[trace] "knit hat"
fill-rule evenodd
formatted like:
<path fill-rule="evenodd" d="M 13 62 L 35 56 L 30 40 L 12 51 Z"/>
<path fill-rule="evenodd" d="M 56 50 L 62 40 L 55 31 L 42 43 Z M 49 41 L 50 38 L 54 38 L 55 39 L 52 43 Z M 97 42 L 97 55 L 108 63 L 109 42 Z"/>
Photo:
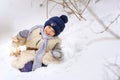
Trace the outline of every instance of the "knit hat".
<path fill-rule="evenodd" d="M 68 19 L 66 15 L 61 15 L 60 17 L 56 16 L 52 17 L 48 20 L 45 22 L 44 27 L 49 26 L 51 26 L 55 31 L 55 35 L 53 36 L 57 36 L 64 30 L 65 26 L 65 23 L 69 22 L 68 21 Z"/>

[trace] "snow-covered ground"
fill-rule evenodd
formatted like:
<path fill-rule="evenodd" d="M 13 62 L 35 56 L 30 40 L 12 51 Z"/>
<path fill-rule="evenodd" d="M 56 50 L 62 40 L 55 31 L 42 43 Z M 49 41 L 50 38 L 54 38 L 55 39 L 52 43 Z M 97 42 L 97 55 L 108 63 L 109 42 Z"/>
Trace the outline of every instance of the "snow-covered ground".
<path fill-rule="evenodd" d="M 0 23 L 2 23 L 7 20 L 10 26 L 6 28 L 8 28 L 9 32 L 5 35 L 4 30 L 0 36 L 2 37 L 0 40 L 0 53 L 1 51 L 0 58 L 0 66 L 1 64 L 0 71 L 0 80 L 117 80 L 117 76 L 114 73 L 115 68 L 113 66 L 111 70 L 111 63 L 115 63 L 119 65 L 120 59 L 120 40 L 114 39 L 100 39 L 103 37 L 114 37 L 107 32 L 105 32 L 101 34 L 96 34 L 93 32 L 99 32 L 104 30 L 104 29 L 89 12 L 88 10 L 85 11 L 83 16 L 88 20 L 86 21 L 82 20 L 82 21 L 77 20 L 73 15 L 69 16 L 69 21 L 64 31 L 60 36 L 63 40 L 62 46 L 65 54 L 65 59 L 63 63 L 59 64 L 52 64 L 47 67 L 40 68 L 33 72 L 26 73 L 22 73 L 15 69 L 11 67 L 11 62 L 13 58 L 9 56 L 10 52 L 11 40 L 12 36 L 16 34 L 20 30 L 32 27 L 33 25 L 40 24 L 44 24 L 42 23 L 46 20 L 45 13 L 45 6 L 41 7 L 38 5 L 45 1 L 44 0 L 40 2 L 38 1 L 40 0 L 23 0 L 25 1 L 17 0 L 0 0 L 1 8 L 0 13 L 2 13 L 0 16 L 0 21 L 4 21 Z M 98 0 L 99 2 L 95 4 L 95 1 L 91 1 L 90 7 L 99 17 L 100 19 L 104 21 L 105 25 L 109 25 L 109 24 L 116 16 L 120 14 L 120 1 L 118 0 Z M 120 34 L 120 30 L 119 26 L 120 24 L 120 20 L 118 17 L 118 20 L 111 25 L 110 29 L 113 29 L 119 36 Z M 64 12 L 58 11 L 57 12 L 57 8 L 55 11 L 49 14 L 49 16 L 51 16 L 65 14 Z M 0 31 L 2 31 L 1 29 L 5 30 L 6 33 L 7 30 L 2 27 L 0 27 Z M 116 72 L 119 74 L 120 76 L 120 72 Z M 5 20 L 1 19 L 4 18 Z"/>

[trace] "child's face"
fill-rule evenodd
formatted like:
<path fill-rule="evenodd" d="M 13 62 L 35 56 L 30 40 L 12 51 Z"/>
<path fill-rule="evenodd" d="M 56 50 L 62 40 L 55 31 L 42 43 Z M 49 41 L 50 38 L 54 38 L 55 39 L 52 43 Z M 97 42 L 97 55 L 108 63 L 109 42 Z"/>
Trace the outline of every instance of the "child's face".
<path fill-rule="evenodd" d="M 55 34 L 55 33 L 54 29 L 50 26 L 46 26 L 44 29 L 44 33 L 49 36 L 54 36 Z"/>

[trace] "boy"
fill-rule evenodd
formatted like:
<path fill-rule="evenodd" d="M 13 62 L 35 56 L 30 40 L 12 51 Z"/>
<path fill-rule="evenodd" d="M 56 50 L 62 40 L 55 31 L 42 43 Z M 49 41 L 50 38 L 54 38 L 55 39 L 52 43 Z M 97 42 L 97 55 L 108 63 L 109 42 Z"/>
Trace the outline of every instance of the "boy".
<path fill-rule="evenodd" d="M 22 72 L 28 72 L 33 71 L 42 66 L 46 66 L 51 63 L 57 63 L 61 62 L 63 58 L 63 54 L 60 47 L 61 40 L 60 39 L 58 36 L 64 29 L 65 27 L 65 23 L 69 22 L 68 21 L 68 19 L 66 15 L 62 15 L 59 17 L 55 16 L 50 18 L 50 19 L 45 22 L 44 26 L 42 26 L 38 25 L 33 27 L 29 30 L 24 30 L 19 32 L 13 39 L 12 43 L 13 47 L 17 48 L 17 51 L 11 53 L 11 55 L 15 56 L 16 58 L 17 59 L 13 61 L 12 64 L 13 67 L 18 69 Z M 25 45 L 26 47 L 26 49 L 24 50 L 19 50 L 18 46 L 19 47 L 22 46 Z"/>

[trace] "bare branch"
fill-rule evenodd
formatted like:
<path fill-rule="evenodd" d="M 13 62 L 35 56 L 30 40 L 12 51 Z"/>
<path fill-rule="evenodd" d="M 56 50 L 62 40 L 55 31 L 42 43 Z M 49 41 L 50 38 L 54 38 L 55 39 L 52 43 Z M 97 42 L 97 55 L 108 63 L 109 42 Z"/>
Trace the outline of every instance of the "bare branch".
<path fill-rule="evenodd" d="M 48 0 L 58 4 L 63 5 L 63 3 L 58 2 L 54 0 Z"/>
<path fill-rule="evenodd" d="M 103 28 L 106 28 L 106 25 L 102 22 L 104 21 L 100 20 L 100 19 L 89 7 L 87 8 L 90 13 L 97 21 Z M 108 30 L 107 31 L 112 35 L 118 39 L 120 39 L 120 36 L 118 35 L 114 32 L 108 28 Z"/>
<path fill-rule="evenodd" d="M 78 8 L 77 3 L 79 0 L 76 1 L 74 0 L 74 4 L 71 0 L 67 1 L 65 0 L 62 0 L 62 2 L 58 2 L 54 0 L 49 0 L 51 1 L 58 4 L 63 6 L 63 8 L 66 8 L 71 11 L 69 12 L 66 11 L 66 12 L 71 14 L 71 13 L 75 15 L 79 20 L 83 19 L 86 20 L 82 15 L 80 9 L 79 11 L 79 6 Z M 88 0 L 88 2 L 89 2 L 89 1 Z"/>
<path fill-rule="evenodd" d="M 77 6 L 78 9 L 77 3 L 78 1 L 73 0 L 75 5 Z"/>
<path fill-rule="evenodd" d="M 107 64 L 105 65 L 111 72 L 112 70 L 112 73 L 116 75 L 118 78 L 117 80 L 120 80 L 120 73 L 119 75 L 120 68 L 118 64 L 111 63 L 106 60 L 107 62 Z M 116 68 L 115 70 L 113 69 Z M 111 67 L 112 67 L 112 68 L 111 69 Z M 119 70 L 119 71 L 118 72 L 118 70 Z"/>
<path fill-rule="evenodd" d="M 108 30 L 112 24 L 116 21 L 117 21 L 117 20 L 120 16 L 120 14 L 112 21 L 111 22 L 105 29 L 106 30 L 104 30 L 99 33 L 102 33 Z"/>
<path fill-rule="evenodd" d="M 41 8 L 43 5 L 47 0 L 46 0 L 42 1 L 42 3 L 40 5 Z"/>
<path fill-rule="evenodd" d="M 95 3 L 97 3 L 101 0 L 96 0 Z"/>
<path fill-rule="evenodd" d="M 109 65 L 105 65 L 108 69 L 112 71 L 117 77 L 120 77 L 120 75 L 113 70 Z"/>
<path fill-rule="evenodd" d="M 47 0 L 46 5 L 46 16 L 48 19 L 48 0 Z"/>
<path fill-rule="evenodd" d="M 49 13 L 51 13 L 55 7 L 56 5 L 57 7 L 57 2 L 55 5 L 54 4 L 52 8 L 51 8 Z"/>
<path fill-rule="evenodd" d="M 76 12 L 79 16 L 85 20 L 87 20 L 83 17 L 82 16 L 82 15 L 76 6 L 76 4 L 75 6 L 71 0 L 69 0 L 71 4 L 73 7 L 74 8 L 76 8 L 74 9 L 78 12 Z"/>
<path fill-rule="evenodd" d="M 69 9 L 73 12 L 78 19 L 81 20 L 77 14 L 75 12 L 67 3 L 65 0 L 62 1 L 66 4 L 66 5 L 68 8 Z"/>
<path fill-rule="evenodd" d="M 81 13 L 82 15 L 84 12 L 87 8 L 90 2 L 90 0 L 88 0 L 87 4 Z"/>

